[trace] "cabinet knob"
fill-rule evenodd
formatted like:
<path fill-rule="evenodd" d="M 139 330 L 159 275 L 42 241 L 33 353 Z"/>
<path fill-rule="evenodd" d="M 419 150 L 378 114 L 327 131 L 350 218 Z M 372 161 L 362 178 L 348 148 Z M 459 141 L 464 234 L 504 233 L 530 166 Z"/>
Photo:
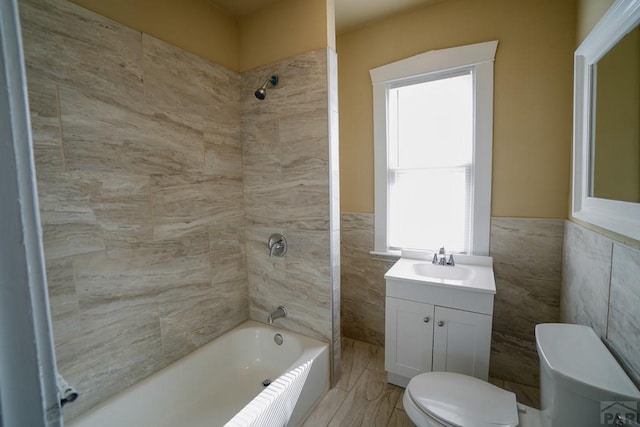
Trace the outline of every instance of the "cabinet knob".
<path fill-rule="evenodd" d="M 430 321 L 430 317 L 426 316 L 428 317 L 426 317 L 423 319 L 425 323 L 428 323 Z"/>
<path fill-rule="evenodd" d="M 445 326 L 444 325 L 444 321 L 440 321 L 437 323 L 439 327 Z"/>

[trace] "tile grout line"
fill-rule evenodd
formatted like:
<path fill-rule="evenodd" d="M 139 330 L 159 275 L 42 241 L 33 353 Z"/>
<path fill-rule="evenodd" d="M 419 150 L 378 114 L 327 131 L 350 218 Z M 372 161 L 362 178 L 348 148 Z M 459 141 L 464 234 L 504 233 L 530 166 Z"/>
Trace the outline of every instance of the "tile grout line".
<path fill-rule="evenodd" d="M 331 417 L 327 422 L 325 425 L 325 427 L 330 425 L 333 420 L 335 417 L 339 412 L 342 406 L 346 400 L 346 397 L 344 398 L 338 406 Z M 348 393 L 350 393 L 349 391 Z M 347 395 L 348 397 L 348 394 Z"/>
<path fill-rule="evenodd" d="M 354 393 L 355 390 L 359 384 L 364 374 L 367 369 L 366 365 L 365 367 L 357 378 L 353 385 L 350 389 L 346 390 L 342 390 L 347 392 L 347 394 L 336 410 L 327 424 L 327 426 L 331 424 L 331 423 L 342 407 L 351 393 Z"/>
<path fill-rule="evenodd" d="M 60 87 L 58 83 L 55 83 L 56 95 L 57 113 L 59 128 L 60 148 L 62 160 L 62 173 L 67 172 L 66 165 L 66 158 L 64 148 L 64 131 L 63 126 L 61 105 L 60 94 Z"/>
<path fill-rule="evenodd" d="M 347 394 L 333 414 L 327 423 L 326 426 L 330 425 L 334 418 L 339 412 L 347 398 L 353 391 L 361 380 L 365 372 L 368 368 L 368 363 L 357 378 L 352 387 L 346 390 L 338 387 L 334 387 L 346 392 Z M 355 344 L 358 340 L 351 339 Z M 352 367 L 353 365 L 354 358 L 352 355 Z M 355 351 L 353 351 L 353 355 L 355 355 Z M 353 348 L 355 346 L 352 346 L 352 350 Z"/>

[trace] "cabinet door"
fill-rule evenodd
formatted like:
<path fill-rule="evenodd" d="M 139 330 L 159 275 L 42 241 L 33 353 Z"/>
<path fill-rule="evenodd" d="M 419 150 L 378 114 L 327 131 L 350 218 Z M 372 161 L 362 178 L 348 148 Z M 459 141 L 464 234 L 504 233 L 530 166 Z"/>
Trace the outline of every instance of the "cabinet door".
<path fill-rule="evenodd" d="M 456 372 L 476 377 L 484 380 L 488 379 L 492 316 L 470 312 L 442 307 L 435 307 L 433 351 L 433 371 L 439 371 Z"/>
<path fill-rule="evenodd" d="M 394 298 L 386 298 L 385 370 L 409 378 L 421 373 L 431 371 L 432 359 L 433 319 L 434 305 L 421 303 Z"/>

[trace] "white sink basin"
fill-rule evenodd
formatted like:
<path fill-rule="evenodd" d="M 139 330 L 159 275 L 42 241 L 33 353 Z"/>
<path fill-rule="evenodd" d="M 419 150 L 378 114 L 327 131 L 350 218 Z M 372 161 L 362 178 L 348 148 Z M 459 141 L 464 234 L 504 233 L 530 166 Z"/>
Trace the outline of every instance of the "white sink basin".
<path fill-rule="evenodd" d="M 451 266 L 428 263 L 415 263 L 414 268 L 415 274 L 425 277 L 435 279 L 453 280 L 466 281 L 472 279 L 475 273 L 471 269 L 459 266 Z"/>
<path fill-rule="evenodd" d="M 403 255 L 385 275 L 385 279 L 397 279 L 407 282 L 418 283 L 422 286 L 453 287 L 457 289 L 465 289 L 492 294 L 496 293 L 495 280 L 492 266 L 493 262 L 491 257 L 460 254 L 454 255 L 456 266 L 432 264 L 431 260 L 433 253 L 413 251 L 409 253 L 403 253 Z M 406 295 L 400 298 L 410 297 Z"/>

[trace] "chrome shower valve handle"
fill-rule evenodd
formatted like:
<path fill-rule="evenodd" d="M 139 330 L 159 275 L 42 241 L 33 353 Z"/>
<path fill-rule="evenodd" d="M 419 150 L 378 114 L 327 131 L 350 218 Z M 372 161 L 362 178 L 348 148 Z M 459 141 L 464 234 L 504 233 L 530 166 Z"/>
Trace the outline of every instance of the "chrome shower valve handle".
<path fill-rule="evenodd" d="M 286 239 L 282 234 L 278 233 L 273 233 L 270 237 L 268 241 L 267 246 L 269 250 L 269 257 L 281 257 L 285 255 L 287 251 L 287 243 Z"/>

